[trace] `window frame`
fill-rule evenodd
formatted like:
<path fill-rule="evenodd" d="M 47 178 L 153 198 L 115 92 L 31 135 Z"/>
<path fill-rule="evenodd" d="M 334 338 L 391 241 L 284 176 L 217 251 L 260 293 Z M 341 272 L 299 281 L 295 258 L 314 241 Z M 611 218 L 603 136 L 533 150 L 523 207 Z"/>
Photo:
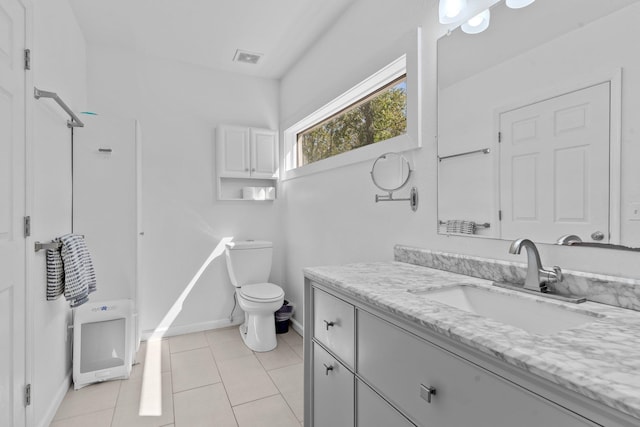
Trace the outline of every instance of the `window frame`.
<path fill-rule="evenodd" d="M 359 106 L 372 101 L 382 94 L 393 88 L 401 82 L 405 82 L 405 97 L 406 95 L 406 71 L 397 77 L 387 82 L 376 89 L 365 95 L 353 103 L 348 105 L 331 115 L 314 124 L 310 127 L 299 131 L 296 134 L 296 164 L 299 164 L 301 156 L 300 136 L 307 132 L 323 126 L 327 123 L 348 113 L 359 107 Z M 301 167 L 344 153 L 342 152 L 321 159 L 298 166 Z M 402 134 L 406 134 L 407 130 L 406 117 L 407 103 L 405 98 L 405 130 Z M 351 151 L 362 147 L 364 146 L 354 148 L 345 152 Z M 386 140 L 374 142 L 375 143 L 382 142 Z"/>
<path fill-rule="evenodd" d="M 374 159 L 380 155 L 389 152 L 402 152 L 421 147 L 421 73 L 421 31 L 418 27 L 416 38 L 415 50 L 411 49 L 411 54 L 404 54 L 349 90 L 315 111 L 288 128 L 283 133 L 283 158 L 280 178 L 284 181 L 357 163 Z M 358 148 L 301 166 L 297 165 L 297 134 L 310 128 L 374 93 L 406 73 L 407 107 L 407 130 L 405 134 Z"/>

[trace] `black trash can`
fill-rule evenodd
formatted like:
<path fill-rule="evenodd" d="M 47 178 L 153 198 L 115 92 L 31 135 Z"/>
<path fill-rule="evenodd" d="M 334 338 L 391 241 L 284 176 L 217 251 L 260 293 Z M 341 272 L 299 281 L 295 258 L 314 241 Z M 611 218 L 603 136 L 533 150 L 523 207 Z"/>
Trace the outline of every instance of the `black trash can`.
<path fill-rule="evenodd" d="M 275 312 L 275 328 L 276 334 L 280 334 L 287 333 L 289 326 L 290 318 L 293 312 L 293 306 L 291 306 L 287 300 L 284 300 L 282 307 Z"/>

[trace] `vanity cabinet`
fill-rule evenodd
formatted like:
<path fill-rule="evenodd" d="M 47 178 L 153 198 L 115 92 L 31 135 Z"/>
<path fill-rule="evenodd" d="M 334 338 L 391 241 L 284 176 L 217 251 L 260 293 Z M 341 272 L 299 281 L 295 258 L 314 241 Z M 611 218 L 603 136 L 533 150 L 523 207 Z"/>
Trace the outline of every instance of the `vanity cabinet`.
<path fill-rule="evenodd" d="M 274 187 L 277 178 L 276 173 L 278 169 L 278 134 L 274 130 L 224 125 L 217 127 L 216 140 L 216 174 L 218 186 L 218 199 L 225 200 L 238 200 L 243 199 L 243 187 Z"/>
<path fill-rule="evenodd" d="M 354 338 L 355 334 L 354 321 L 355 315 L 354 306 L 343 301 L 321 290 L 314 288 L 314 310 L 313 335 L 316 341 L 322 344 L 345 363 L 349 368 L 353 369 L 354 363 Z"/>
<path fill-rule="evenodd" d="M 319 345 L 314 343 L 313 350 L 314 416 L 314 426 L 321 427 L 354 426 L 354 374 Z"/>
<path fill-rule="evenodd" d="M 365 379 L 418 425 L 495 427 L 500 426 L 536 427 L 541 426 L 584 427 L 596 425 L 557 405 L 551 403 L 478 367 L 363 310 L 358 310 L 357 330 L 358 374 Z"/>
<path fill-rule="evenodd" d="M 361 301 L 344 296 L 307 279 L 305 297 L 305 337 L 313 338 L 305 342 L 305 352 L 313 356 L 305 362 L 305 427 L 344 426 L 374 427 L 381 426 L 492 427 L 507 426 L 530 427 L 547 426 L 584 427 L 610 424 L 597 424 L 582 416 L 579 408 L 567 409 L 565 398 L 532 392 L 526 383 L 516 383 L 479 364 L 477 358 L 441 346 L 438 338 L 429 339 L 430 333 L 417 333 L 415 328 Z"/>

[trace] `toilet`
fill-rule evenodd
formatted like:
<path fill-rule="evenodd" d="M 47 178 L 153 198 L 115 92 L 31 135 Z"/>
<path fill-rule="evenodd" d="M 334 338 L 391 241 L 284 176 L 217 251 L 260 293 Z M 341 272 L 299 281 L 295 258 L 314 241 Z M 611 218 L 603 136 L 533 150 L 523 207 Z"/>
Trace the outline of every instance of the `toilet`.
<path fill-rule="evenodd" d="M 263 352 L 273 350 L 277 345 L 275 330 L 274 312 L 282 306 L 284 299 L 284 291 L 279 286 L 267 282 L 271 270 L 272 254 L 272 242 L 247 240 L 230 242 L 226 244 L 226 256 L 228 271 L 231 282 L 236 289 L 236 296 L 240 307 L 245 313 L 245 321 L 240 327 L 240 333 L 245 345 L 254 351 Z"/>

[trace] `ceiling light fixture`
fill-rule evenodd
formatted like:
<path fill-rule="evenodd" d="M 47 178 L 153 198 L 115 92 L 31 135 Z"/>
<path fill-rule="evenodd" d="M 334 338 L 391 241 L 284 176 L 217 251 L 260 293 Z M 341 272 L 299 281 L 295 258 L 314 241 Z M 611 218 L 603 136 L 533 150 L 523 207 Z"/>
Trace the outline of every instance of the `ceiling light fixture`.
<path fill-rule="evenodd" d="M 237 49 L 233 59 L 234 62 L 239 62 L 246 63 L 256 65 L 262 57 L 262 53 L 255 53 L 241 50 Z"/>
<path fill-rule="evenodd" d="M 473 17 L 466 22 L 461 25 L 461 30 L 468 34 L 476 34 L 480 33 L 484 31 L 489 27 L 490 19 L 490 11 L 491 10 L 487 9 Z"/>
<path fill-rule="evenodd" d="M 444 24 L 448 24 L 456 22 L 465 9 L 467 5 L 467 0 L 440 0 L 439 7 L 439 19 L 440 23 Z"/>
<path fill-rule="evenodd" d="M 509 8 L 516 9 L 523 8 L 531 4 L 536 0 L 506 0 L 506 4 Z"/>

